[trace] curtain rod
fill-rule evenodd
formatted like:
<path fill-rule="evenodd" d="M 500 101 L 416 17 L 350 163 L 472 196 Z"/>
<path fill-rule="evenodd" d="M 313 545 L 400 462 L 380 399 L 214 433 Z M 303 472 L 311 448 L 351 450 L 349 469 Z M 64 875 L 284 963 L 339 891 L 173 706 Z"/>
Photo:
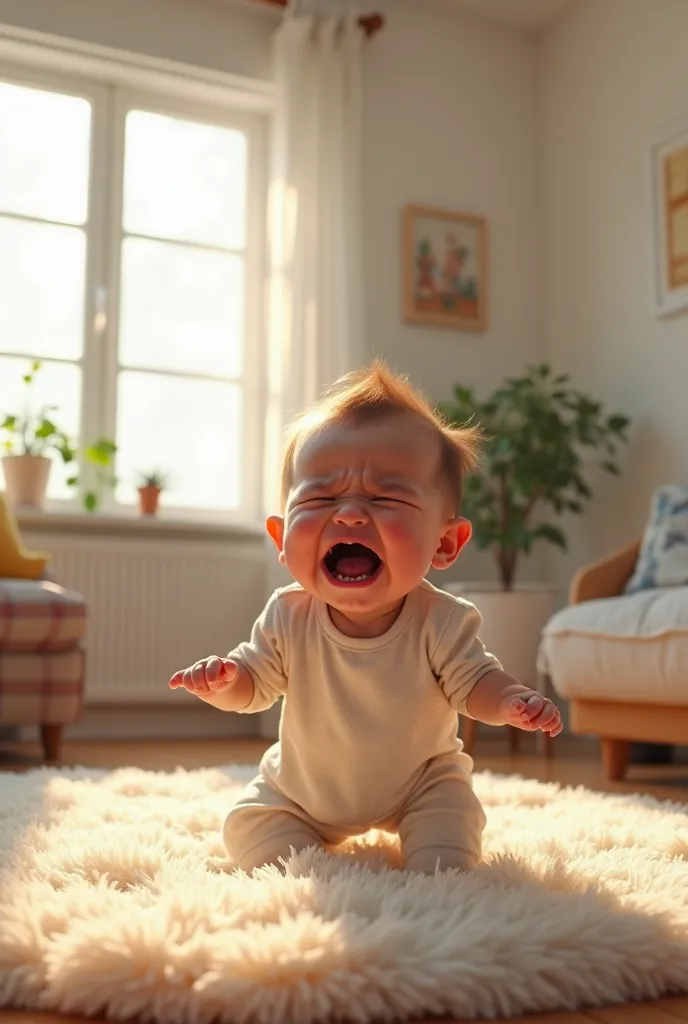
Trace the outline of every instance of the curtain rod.
<path fill-rule="evenodd" d="M 379 13 L 375 12 L 370 14 L 360 16 L 358 22 L 367 38 L 370 38 L 383 28 L 385 21 L 384 17 Z M 256 2 L 266 3 L 276 7 L 286 8 L 288 0 L 256 0 Z"/>

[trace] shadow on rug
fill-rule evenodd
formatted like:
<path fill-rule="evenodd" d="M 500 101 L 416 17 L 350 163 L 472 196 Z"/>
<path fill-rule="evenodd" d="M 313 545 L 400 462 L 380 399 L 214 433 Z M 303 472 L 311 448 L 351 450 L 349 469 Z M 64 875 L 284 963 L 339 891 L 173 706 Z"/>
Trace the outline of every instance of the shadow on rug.
<path fill-rule="evenodd" d="M 610 796 L 488 773 L 475 774 L 475 789 L 486 808 L 485 863 L 469 876 L 449 872 L 430 878 L 400 872 L 395 838 L 375 832 L 330 854 L 312 849 L 292 858 L 285 875 L 270 867 L 249 878 L 228 866 L 219 833 L 226 811 L 254 769 L 230 767 L 168 774 L 138 770 L 41 769 L 21 775 L 0 774 L 0 1007 L 48 1010 L 177 1024 L 205 1024 L 210 1021 L 273 1024 L 406 1019 L 433 1014 L 478 1019 L 654 998 L 669 993 L 688 993 L 688 806 L 658 802 L 649 797 Z"/>

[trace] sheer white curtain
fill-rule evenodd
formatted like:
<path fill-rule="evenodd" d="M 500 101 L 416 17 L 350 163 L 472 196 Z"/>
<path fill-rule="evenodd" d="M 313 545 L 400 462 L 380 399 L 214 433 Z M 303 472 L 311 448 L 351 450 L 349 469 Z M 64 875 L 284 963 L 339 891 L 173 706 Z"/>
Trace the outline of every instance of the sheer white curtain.
<path fill-rule="evenodd" d="M 356 19 L 306 15 L 288 11 L 273 40 L 274 79 L 276 88 L 268 217 L 269 231 L 268 404 L 264 472 L 264 504 L 266 512 L 278 511 L 284 428 L 294 415 L 312 403 L 325 385 L 366 358 L 363 332 L 360 205 L 361 31 Z M 268 594 L 291 579 L 278 562 L 273 543 L 267 538 L 266 582 Z M 277 737 L 280 704 L 258 717 L 261 736 Z"/>
<path fill-rule="evenodd" d="M 355 17 L 336 18 L 288 12 L 273 39 L 274 78 L 276 90 L 269 203 L 269 263 L 268 390 L 269 408 L 264 481 L 265 510 L 274 511 L 278 502 L 279 470 L 284 428 L 293 415 L 313 402 L 327 383 L 364 360 L 360 219 L 361 32 Z"/>

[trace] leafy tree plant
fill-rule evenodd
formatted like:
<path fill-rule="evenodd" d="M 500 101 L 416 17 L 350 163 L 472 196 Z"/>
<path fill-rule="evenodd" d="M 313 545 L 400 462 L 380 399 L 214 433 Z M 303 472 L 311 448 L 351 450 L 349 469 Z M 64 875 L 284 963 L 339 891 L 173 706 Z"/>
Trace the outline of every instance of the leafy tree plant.
<path fill-rule="evenodd" d="M 565 550 L 568 542 L 560 524 L 551 519 L 568 512 L 580 513 L 592 494 L 586 472 L 595 465 L 609 473 L 619 475 L 617 456 L 621 444 L 626 444 L 630 420 L 621 414 L 606 414 L 601 403 L 571 387 L 569 374 L 555 375 L 548 364 L 528 367 L 526 375 L 508 379 L 487 398 L 480 400 L 472 387 L 455 386 L 453 401 L 438 406 L 448 421 L 457 427 L 471 421 L 480 423 L 486 441 L 480 468 L 465 481 L 462 513 L 471 521 L 477 548 L 494 552 L 504 590 L 513 589 L 519 556 L 530 552 L 535 542 L 542 539 Z M 586 449 L 595 455 L 586 462 Z"/>

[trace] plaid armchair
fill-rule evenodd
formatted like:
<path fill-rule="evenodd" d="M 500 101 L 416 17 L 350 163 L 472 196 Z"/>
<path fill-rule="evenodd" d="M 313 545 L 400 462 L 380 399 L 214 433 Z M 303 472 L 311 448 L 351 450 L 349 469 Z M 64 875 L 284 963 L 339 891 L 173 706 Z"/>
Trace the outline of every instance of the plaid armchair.
<path fill-rule="evenodd" d="M 87 623 L 87 609 L 83 597 L 52 582 L 44 570 L 49 557 L 47 553 L 26 550 L 22 543 L 14 516 L 0 492 L 0 725 L 37 724 L 40 728 L 45 758 L 51 761 L 59 759 L 63 726 L 80 718 L 84 692 L 84 651 L 82 645 Z"/>
<path fill-rule="evenodd" d="M 59 760 L 63 727 L 81 717 L 84 694 L 85 654 L 81 645 L 87 627 L 87 611 L 84 599 L 78 594 L 46 580 L 0 578 L 0 725 L 39 725 L 45 760 Z"/>

